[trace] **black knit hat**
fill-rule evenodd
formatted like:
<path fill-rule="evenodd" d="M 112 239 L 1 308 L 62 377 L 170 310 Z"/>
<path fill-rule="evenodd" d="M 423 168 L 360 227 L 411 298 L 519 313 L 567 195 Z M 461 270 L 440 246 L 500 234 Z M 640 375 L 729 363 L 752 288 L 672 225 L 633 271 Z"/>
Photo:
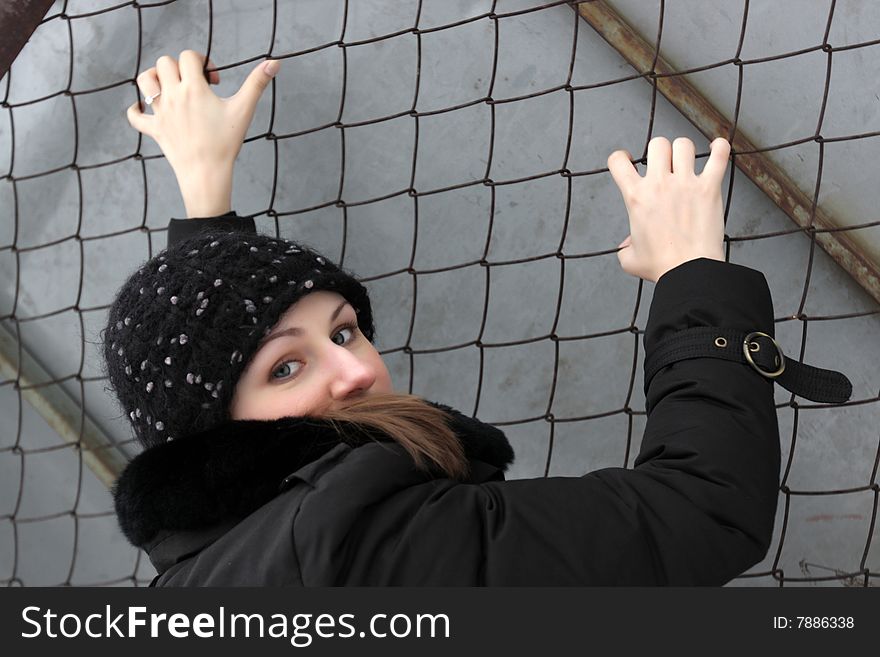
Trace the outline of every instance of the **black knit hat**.
<path fill-rule="evenodd" d="M 360 330 L 369 341 L 375 339 L 372 312 L 366 289 L 350 274 L 311 249 L 288 240 L 241 231 L 220 230 L 193 235 L 158 254 L 130 276 L 121 287 L 111 307 L 107 326 L 102 332 L 104 364 L 110 384 L 142 445 L 148 447 L 203 430 L 229 418 L 228 411 L 237 381 L 261 342 L 288 308 L 304 295 L 323 289 L 340 293 L 356 310 Z"/>

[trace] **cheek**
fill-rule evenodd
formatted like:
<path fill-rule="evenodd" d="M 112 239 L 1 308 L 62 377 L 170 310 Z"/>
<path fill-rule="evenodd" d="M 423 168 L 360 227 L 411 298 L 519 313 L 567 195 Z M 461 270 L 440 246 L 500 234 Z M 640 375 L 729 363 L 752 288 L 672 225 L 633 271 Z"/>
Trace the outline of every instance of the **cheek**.
<path fill-rule="evenodd" d="M 376 380 L 374 385 L 377 392 L 393 392 L 393 383 L 389 372 L 383 360 L 376 350 L 374 350 L 373 360 L 372 365 L 376 374 Z"/>
<path fill-rule="evenodd" d="M 283 417 L 310 415 L 321 407 L 325 402 L 312 387 L 306 386 L 297 387 L 296 392 L 291 389 L 284 389 L 280 387 L 276 390 L 265 389 L 260 393 L 242 397 L 235 408 L 236 415 L 233 415 L 233 419 L 273 420 Z"/>
<path fill-rule="evenodd" d="M 275 389 L 268 387 L 261 387 L 258 391 L 244 385 L 240 385 L 236 388 L 230 408 L 230 415 L 233 420 L 270 420 L 288 416 L 294 416 L 308 413 L 315 404 L 315 400 L 311 399 L 308 388 L 300 388 L 295 395 L 281 387 Z"/>

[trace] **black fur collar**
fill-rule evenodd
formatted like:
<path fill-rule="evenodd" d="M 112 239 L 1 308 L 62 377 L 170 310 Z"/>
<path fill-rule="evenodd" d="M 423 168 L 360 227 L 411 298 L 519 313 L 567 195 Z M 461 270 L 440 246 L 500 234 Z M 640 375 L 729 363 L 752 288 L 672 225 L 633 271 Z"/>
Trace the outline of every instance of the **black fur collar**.
<path fill-rule="evenodd" d="M 280 493 L 279 485 L 286 476 L 318 458 L 343 441 L 330 422 L 316 418 L 288 417 L 275 420 L 232 420 L 200 433 L 147 449 L 131 460 L 112 488 L 117 516 L 123 533 L 134 546 L 142 547 L 161 531 L 194 530 L 203 529 L 234 518 L 243 518 Z M 482 461 L 505 471 L 515 457 L 509 442 L 501 430 L 436 402 L 428 402 L 447 413 L 451 426 L 461 440 L 468 458 Z M 348 432 L 343 442 L 350 444 L 364 444 L 374 439 L 391 441 L 390 436 Z"/>

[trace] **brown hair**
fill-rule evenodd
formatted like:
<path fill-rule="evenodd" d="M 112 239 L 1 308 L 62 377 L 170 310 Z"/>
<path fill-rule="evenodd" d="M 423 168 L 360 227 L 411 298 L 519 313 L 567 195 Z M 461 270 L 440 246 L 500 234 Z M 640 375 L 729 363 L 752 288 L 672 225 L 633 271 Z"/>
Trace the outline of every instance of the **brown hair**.
<path fill-rule="evenodd" d="M 405 448 L 419 469 L 430 472 L 434 467 L 450 478 L 462 480 L 467 478 L 470 469 L 461 442 L 448 424 L 445 412 L 429 404 L 419 396 L 403 393 L 383 393 L 361 399 L 340 410 L 328 411 L 321 416 L 328 421 L 345 437 L 345 427 L 336 423 L 351 423 L 367 431 L 377 431 L 388 435 Z"/>

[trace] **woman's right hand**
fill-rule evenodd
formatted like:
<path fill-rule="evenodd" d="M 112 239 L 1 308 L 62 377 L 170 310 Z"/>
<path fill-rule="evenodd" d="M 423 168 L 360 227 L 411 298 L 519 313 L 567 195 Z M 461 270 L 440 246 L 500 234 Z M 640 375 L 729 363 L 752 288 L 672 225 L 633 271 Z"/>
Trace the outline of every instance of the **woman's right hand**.
<path fill-rule="evenodd" d="M 220 98 L 212 92 L 203 72 L 205 56 L 190 49 L 180 53 L 179 62 L 166 55 L 159 58 L 154 67 L 139 73 L 136 85 L 144 96 L 156 96 L 151 105 L 153 115 L 143 113 L 139 100 L 127 109 L 127 117 L 132 127 L 156 141 L 175 173 L 186 205 L 188 216 L 211 216 L 228 211 L 234 162 L 239 153 L 259 99 L 280 65 L 277 60 L 262 62 L 253 69 L 237 92 L 232 97 Z M 219 73 L 210 70 L 209 79 L 212 84 L 219 82 Z"/>
<path fill-rule="evenodd" d="M 717 138 L 710 144 L 711 152 L 701 174 L 694 174 L 695 146 L 688 138 L 678 138 L 672 144 L 662 136 L 649 141 L 646 177 L 641 177 L 631 162 L 631 154 L 622 150 L 614 151 L 607 160 L 609 170 L 623 197 L 630 221 L 630 234 L 619 246 L 618 259 L 625 272 L 656 283 L 664 273 L 687 261 L 703 257 L 724 261 L 724 229 L 721 187 L 730 151 L 730 144 L 724 138 Z"/>

